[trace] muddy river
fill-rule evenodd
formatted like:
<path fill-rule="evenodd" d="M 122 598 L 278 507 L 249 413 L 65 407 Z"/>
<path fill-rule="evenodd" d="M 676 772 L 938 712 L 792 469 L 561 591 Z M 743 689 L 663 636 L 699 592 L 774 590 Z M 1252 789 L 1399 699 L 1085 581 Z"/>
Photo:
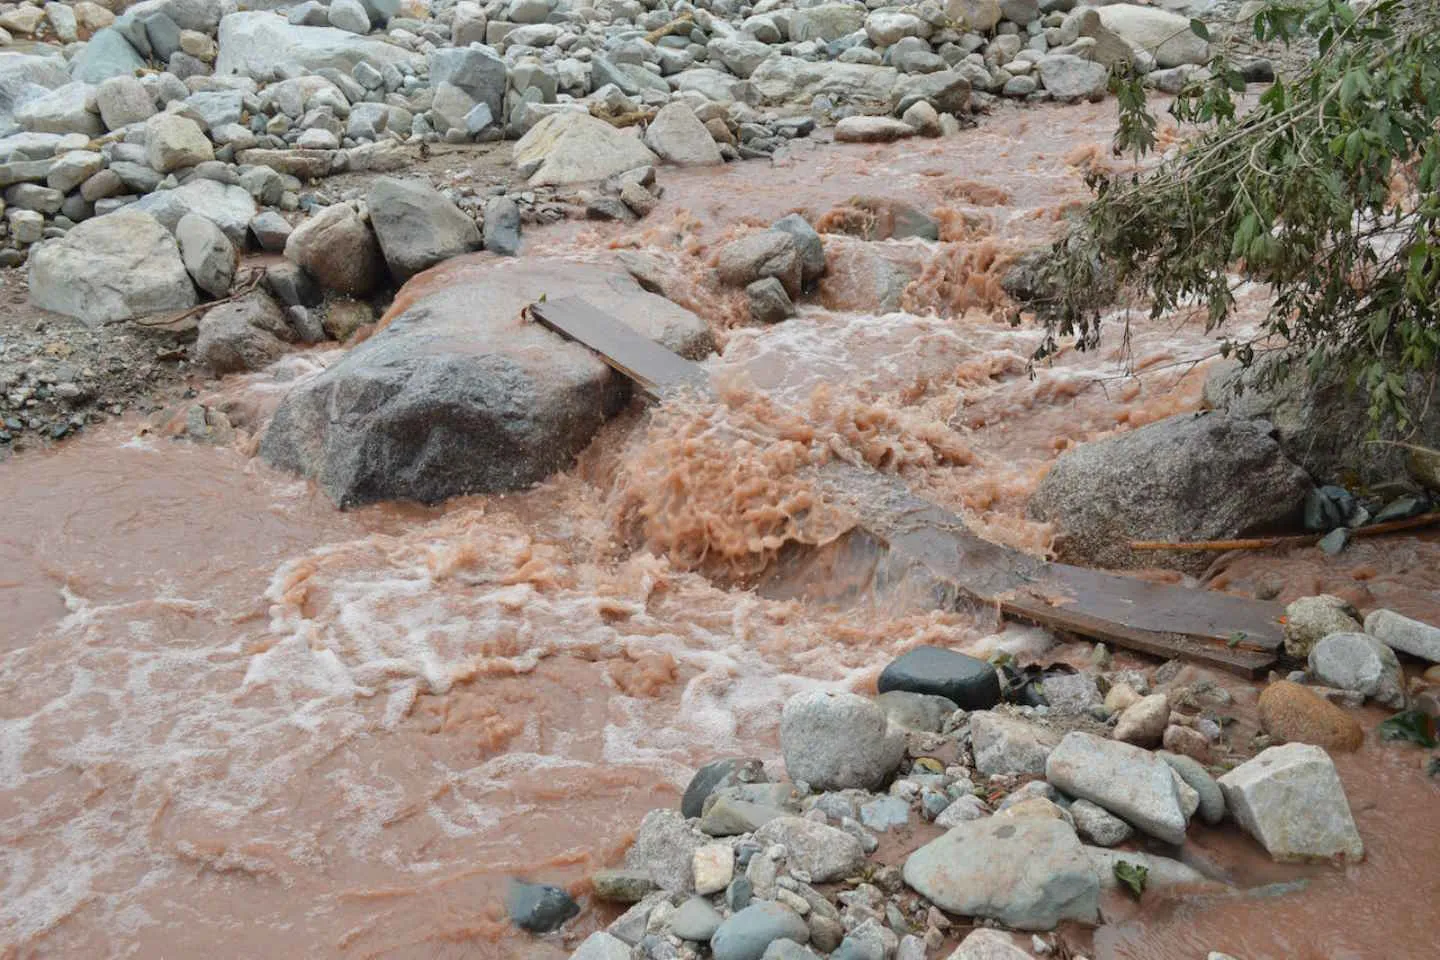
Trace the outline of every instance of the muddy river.
<path fill-rule="evenodd" d="M 664 204 L 639 226 L 568 222 L 528 233 L 527 252 L 605 261 L 638 250 L 666 265 L 676 297 L 710 321 L 725 352 L 708 362 L 726 402 L 648 412 L 637 406 L 611 423 L 571 471 L 523 494 L 462 499 L 434 509 L 389 505 L 340 513 L 313 488 L 254 459 L 252 436 L 227 449 L 177 442 L 122 421 L 0 468 L 0 957 L 558 958 L 606 917 L 590 905 L 564 938 L 518 936 L 505 922 L 500 893 L 512 874 L 563 884 L 583 895 L 586 872 L 618 861 L 644 812 L 677 800 L 694 767 L 716 753 L 749 752 L 775 760 L 779 708 L 790 694 L 815 685 L 867 690 L 887 660 L 919 642 L 1027 656 L 1063 655 L 1042 632 L 963 614 L 869 608 L 840 612 L 769 600 L 736 585 L 812 507 L 794 472 L 829 451 L 865 459 L 962 514 L 987 537 L 1042 554 L 1052 531 L 1024 517 L 1025 500 L 1051 461 L 1070 445 L 1196 407 L 1212 342 L 1184 317 L 1137 323 L 1127 359 L 1118 344 L 1028 373 L 1037 331 L 1008 323 L 996 281 L 1005 256 L 1051 236 L 1067 208 L 1085 199 L 1084 166 L 1105 161 L 1113 105 L 1006 110 L 953 138 L 898 146 L 802 146 L 776 164 L 749 163 L 703 172 L 663 171 Z M 1192 831 L 1191 856 L 1244 887 L 1302 881 L 1287 894 L 1154 901 L 1099 928 L 1089 945 L 1095 958 L 1188 958 L 1223 949 L 1246 959 L 1433 957 L 1440 821 L 1415 751 L 1373 743 L 1339 763 L 1369 858 L 1347 869 L 1275 867 L 1234 829 Z M 738 324 L 742 302 L 709 286 L 704 272 L 721 241 L 798 209 L 817 221 L 856 193 L 904 200 L 938 216 L 943 240 L 830 243 L 830 278 L 797 318 L 764 330 Z M 1244 559 L 1209 586 L 1287 598 L 1324 590 L 1434 618 L 1440 609 L 1440 540 L 1414 537 L 1364 542 L 1334 560 L 1309 549 Z M 252 432 L 286 387 L 339 354 L 294 354 L 267 372 L 220 383 L 216 400 Z M 914 275 L 896 311 L 878 310 L 882 260 Z"/>

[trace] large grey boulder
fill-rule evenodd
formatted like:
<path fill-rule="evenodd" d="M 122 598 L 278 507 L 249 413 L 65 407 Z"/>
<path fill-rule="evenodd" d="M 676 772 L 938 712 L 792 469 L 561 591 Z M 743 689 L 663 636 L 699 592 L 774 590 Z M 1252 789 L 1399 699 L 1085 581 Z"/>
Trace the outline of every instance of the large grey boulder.
<path fill-rule="evenodd" d="M 755 838 L 769 844 L 783 844 L 787 851 L 787 861 L 790 871 L 805 882 L 824 883 L 841 880 L 858 872 L 865 862 L 865 853 L 857 839 L 845 831 L 796 816 L 784 816 L 769 821 L 756 831 Z M 807 875 L 808 879 L 800 877 L 800 873 Z"/>
<path fill-rule="evenodd" d="M 725 245 L 720 251 L 717 262 L 717 272 L 721 281 L 729 286 L 744 287 L 759 279 L 773 277 L 781 282 L 790 297 L 798 297 L 802 291 L 803 263 L 795 237 L 789 232 L 772 229 L 753 233 Z"/>
<path fill-rule="evenodd" d="M 1046 760 L 1046 778 L 1056 788 L 1071 796 L 1087 799 L 1121 818 L 1139 830 L 1171 844 L 1183 844 L 1188 818 L 1182 804 L 1179 778 L 1162 759 L 1139 747 L 1077 731 L 1067 734 Z"/>
<path fill-rule="evenodd" d="M 517 167 L 533 186 L 560 185 L 601 180 L 613 175 L 658 162 L 658 158 L 638 139 L 588 114 L 568 111 L 551 114 L 543 118 L 514 145 L 513 158 Z"/>
<path fill-rule="evenodd" d="M 1072 828 L 1061 820 L 996 818 L 962 823 L 909 856 L 903 868 L 904 882 L 941 908 L 952 913 L 993 919 L 1019 930 L 1050 930 L 1064 919 L 1093 924 L 1098 916 L 1099 885 L 1092 866 Z"/>
<path fill-rule="evenodd" d="M 712 136 L 687 104 L 678 101 L 668 104 L 659 111 L 647 129 L 644 138 L 645 145 L 667 162 L 679 166 L 702 166 L 723 164 L 723 158 Z"/>
<path fill-rule="evenodd" d="M 462 90 L 475 102 L 487 105 L 495 118 L 502 115 L 508 72 L 506 62 L 489 47 L 437 48 L 429 57 L 430 81 L 435 88 L 442 83 L 448 83 Z"/>
<path fill-rule="evenodd" d="M 764 60 L 750 77 L 751 86 L 764 103 L 779 105 L 796 102 L 809 102 L 819 96 L 826 96 L 834 102 L 853 105 L 862 109 L 880 109 L 888 113 L 899 73 L 893 68 L 831 61 L 808 61 L 795 57 L 780 56 Z"/>
<path fill-rule="evenodd" d="M 145 123 L 145 139 L 146 163 L 153 169 L 163 174 L 214 159 L 213 146 L 200 127 L 194 120 L 175 113 L 166 112 L 150 117 Z"/>
<path fill-rule="evenodd" d="M 156 108 L 149 93 L 137 78 L 132 75 L 111 77 L 102 82 L 97 89 L 96 98 L 102 121 L 108 129 L 115 130 L 133 123 L 143 122 L 156 113 Z"/>
<path fill-rule="evenodd" d="M 330 27 L 315 27 L 294 25 L 268 11 L 230 13 L 219 24 L 219 50 L 214 69 L 216 76 L 238 75 L 266 81 L 285 65 L 296 65 L 312 73 L 323 68 L 334 68 L 348 75 L 362 61 L 376 68 L 404 63 L 414 66 L 423 64 L 422 58 L 406 49 L 373 37 L 363 37 Z"/>
<path fill-rule="evenodd" d="M 134 74 L 146 66 L 145 61 L 126 38 L 116 28 L 105 28 L 95 33 L 72 60 L 70 70 L 74 80 L 90 84 L 97 84 L 111 77 Z"/>
<path fill-rule="evenodd" d="M 479 248 L 481 241 L 480 231 L 474 220 L 451 201 L 427 184 L 414 180 L 402 180 L 387 177 L 374 181 L 367 199 L 371 222 L 392 277 L 401 282 L 439 262 Z"/>
<path fill-rule="evenodd" d="M 198 213 L 217 225 L 237 248 L 244 249 L 248 225 L 255 216 L 258 208 L 251 194 L 243 187 L 204 178 L 196 178 L 174 189 L 157 191 L 142 198 L 132 205 L 137 209 L 150 214 L 173 232 L 186 213 Z"/>
<path fill-rule="evenodd" d="M 236 249 L 221 229 L 206 217 L 189 212 L 180 219 L 174 232 L 186 268 L 196 285 L 203 291 L 217 298 L 227 295 L 238 261 Z"/>
<path fill-rule="evenodd" d="M 164 14 L 181 29 L 213 34 L 227 9 L 233 10 L 234 4 L 226 0 L 143 0 L 127 8 L 127 13 L 142 21 L 155 14 Z M 251 8 L 259 8 L 268 4 L 260 3 L 250 3 Z"/>
<path fill-rule="evenodd" d="M 790 779 L 805 782 L 815 790 L 878 789 L 893 775 L 904 757 L 905 737 L 902 729 L 890 725 L 885 712 L 870 699 L 851 693 L 815 690 L 796 694 L 787 701 L 782 711 L 780 730 L 780 745 Z"/>
<path fill-rule="evenodd" d="M 219 305 L 209 310 L 200 321 L 194 353 L 197 361 L 215 375 L 261 369 L 278 359 L 286 350 L 286 342 L 294 339 L 294 335 L 274 300 L 262 291 L 254 291 L 242 299 Z"/>
<path fill-rule="evenodd" d="M 95 101 L 95 88 L 87 83 L 74 82 L 46 91 L 39 91 L 21 100 L 14 108 L 14 120 L 23 130 L 31 132 L 63 134 L 80 133 L 89 136 L 97 136 L 103 133 L 103 127 Z"/>
<path fill-rule="evenodd" d="M 626 399 L 624 382 L 587 349 L 523 318 L 523 308 L 543 297 L 579 296 L 671 349 L 696 359 L 713 348 L 709 330 L 697 316 L 665 299 L 643 291 L 629 274 L 603 267 L 558 260 L 498 261 L 487 256 L 459 261 L 416 280 L 399 295 L 409 305 L 385 327 L 317 377 L 295 388 L 282 402 L 261 445 L 261 454 L 273 464 L 311 476 L 341 506 L 395 498 L 431 503 L 462 494 L 524 488 L 565 467 Z M 305 226 L 291 235 L 288 253 Z"/>
<path fill-rule="evenodd" d="M 66 62 L 60 55 L 48 56 L 35 55 L 0 48 L 0 134 L 10 126 L 14 108 L 20 101 L 71 82 Z"/>
<path fill-rule="evenodd" d="M 789 36 L 793 42 L 814 41 L 831 42 L 861 30 L 865 24 L 866 12 L 864 7 L 848 3 L 823 3 L 818 5 L 788 11 L 790 19 Z"/>
<path fill-rule="evenodd" d="M 343 203 L 329 206 L 294 229 L 286 240 L 285 249 L 286 258 L 304 268 L 325 288 L 353 296 L 362 296 L 371 292 L 382 278 L 380 251 L 374 235 L 353 205 Z"/>
<path fill-rule="evenodd" d="M 64 237 L 44 243 L 33 249 L 29 261 L 30 300 L 36 306 L 80 319 L 90 326 L 161 312 L 188 308 L 197 302 L 196 293 L 172 235 L 154 218 L 141 211 L 126 208 L 83 222 L 69 230 Z"/>
<path fill-rule="evenodd" d="M 1357 861 L 1364 857 L 1364 848 L 1333 762 L 1323 748 L 1308 744 L 1294 743 L 1269 748 L 1218 779 L 1230 811 L 1240 825 L 1261 843 L 1274 860 L 1287 861 L 1342 859 Z"/>
<path fill-rule="evenodd" d="M 1125 3 L 1100 6 L 1098 11 L 1102 25 L 1134 46 L 1150 53 L 1160 67 L 1168 68 L 1188 64 L 1206 64 L 1209 59 L 1209 43 L 1191 30 L 1188 18 L 1173 12 Z"/>
<path fill-rule="evenodd" d="M 1060 741 L 1060 735 L 1054 731 L 1015 717 L 993 712 L 983 711 L 972 714 L 969 719 L 973 754 L 977 770 L 984 775 L 1011 774 L 1043 774 L 1048 757 Z"/>
<path fill-rule="evenodd" d="M 1035 518 L 1055 523 L 1061 533 L 1055 546 L 1061 560 L 1114 568 L 1166 565 L 1200 571 L 1211 561 L 1206 555 L 1182 551 L 1132 551 L 1131 540 L 1191 541 L 1230 538 L 1282 526 L 1296 518 L 1311 484 L 1306 472 L 1285 458 L 1267 423 L 1215 415 L 1180 414 L 1139 429 L 1075 447 L 1057 460 L 1031 499 L 1030 512 Z"/>
<path fill-rule="evenodd" d="M 747 78 L 751 76 L 756 68 L 765 60 L 779 55 L 779 50 L 772 45 L 741 37 L 717 37 L 709 41 L 707 52 L 710 61 L 721 63 L 738 77 Z"/>
<path fill-rule="evenodd" d="M 1404 676 L 1401 666 L 1393 650 L 1380 640 L 1363 633 L 1332 633 L 1319 641 L 1311 650 L 1308 657 L 1309 673 L 1325 685 L 1359 693 L 1389 707 L 1401 710 L 1406 702 Z"/>
<path fill-rule="evenodd" d="M 1215 365 L 1207 377 L 1204 392 L 1206 403 L 1232 416 L 1262 418 L 1272 423 L 1279 443 L 1286 456 L 1306 469 L 1320 483 L 1337 483 L 1355 489 L 1410 479 L 1409 452 L 1402 446 L 1356 442 L 1357 437 L 1367 436 L 1375 426 L 1370 415 L 1369 393 L 1336 373 L 1309 381 L 1302 365 L 1288 376 L 1275 376 L 1263 363 L 1243 372 L 1237 363 Z M 1412 405 L 1412 443 L 1435 449 L 1440 448 L 1440 403 L 1416 403 Z M 1429 380 L 1415 374 L 1404 381 L 1408 397 L 1424 397 L 1429 395 Z M 1393 431 L 1396 425 L 1387 419 L 1381 431 Z"/>

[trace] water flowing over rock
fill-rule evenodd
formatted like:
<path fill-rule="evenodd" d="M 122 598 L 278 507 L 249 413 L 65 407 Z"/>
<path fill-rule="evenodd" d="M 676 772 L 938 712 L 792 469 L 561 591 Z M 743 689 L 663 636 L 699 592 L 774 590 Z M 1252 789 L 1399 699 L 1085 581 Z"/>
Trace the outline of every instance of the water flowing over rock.
<path fill-rule="evenodd" d="M 1056 547 L 1061 559 L 1115 568 L 1168 565 L 1199 572 L 1213 559 L 1193 552 L 1135 551 L 1128 546 L 1132 540 L 1187 541 L 1229 538 L 1281 526 L 1296 517 L 1311 485 L 1306 473 L 1283 456 L 1266 423 L 1209 415 L 1181 414 L 1136 430 L 1078 446 L 1061 456 L 1039 486 L 1029 506 L 1034 517 L 1056 523 L 1062 532 Z"/>
<path fill-rule="evenodd" d="M 1060 820 L 1021 820 L 992 818 L 961 824 L 909 856 L 903 869 L 904 882 L 943 909 L 961 915 L 987 917 L 1020 930 L 1049 930 L 1063 920 L 1094 922 L 1098 912 L 1098 882 L 1090 862 L 1072 828 Z"/>
<path fill-rule="evenodd" d="M 389 325 L 316 377 L 287 394 L 262 442 L 261 453 L 271 462 L 314 478 L 338 504 L 351 505 L 392 498 L 434 503 L 459 494 L 523 488 L 568 465 L 627 394 L 621 381 L 590 351 L 522 318 L 522 308 L 544 296 L 577 295 L 679 353 L 698 358 L 712 348 L 708 330 L 698 317 L 660 297 L 644 292 L 628 274 L 590 265 L 540 260 L 519 263 L 459 258 L 451 282 L 442 277 L 399 312 Z"/>
<path fill-rule="evenodd" d="M 1045 771 L 1048 781 L 1066 794 L 1090 800 L 1144 832 L 1172 844 L 1184 843 L 1187 822 L 1174 775 L 1168 765 L 1153 754 L 1138 747 L 1080 732 L 1071 732 L 1047 758 Z"/>
<path fill-rule="evenodd" d="M 140 211 L 122 210 L 79 224 L 62 238 L 44 243 L 32 252 L 29 269 L 30 299 L 36 306 L 81 319 L 92 327 L 111 321 L 188 308 L 198 301 L 174 238 L 156 219 Z"/>
<path fill-rule="evenodd" d="M 1263 845 L 1274 860 L 1297 861 L 1332 858 L 1358 860 L 1364 856 L 1364 847 L 1353 820 L 1339 776 L 1329 755 L 1318 746 L 1294 743 L 1270 748 L 1218 779 L 1228 805 L 1237 822 Z"/>
<path fill-rule="evenodd" d="M 848 693 L 812 691 L 794 695 L 785 704 L 780 723 L 780 745 L 791 780 L 807 782 L 815 790 L 836 790 L 854 788 L 873 790 L 882 786 L 896 770 L 904 756 L 905 742 L 903 731 L 890 725 L 884 712 L 871 699 Z"/>

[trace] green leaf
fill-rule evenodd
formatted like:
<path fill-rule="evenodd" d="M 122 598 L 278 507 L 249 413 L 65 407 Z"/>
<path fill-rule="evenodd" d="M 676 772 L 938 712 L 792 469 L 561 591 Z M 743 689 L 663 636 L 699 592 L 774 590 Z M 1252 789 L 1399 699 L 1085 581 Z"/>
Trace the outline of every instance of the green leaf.
<path fill-rule="evenodd" d="M 1398 713 L 1379 725 L 1378 730 L 1381 739 L 1388 741 L 1405 741 L 1415 743 L 1427 748 L 1433 748 L 1440 744 L 1436 737 L 1436 720 L 1422 711 L 1412 709 Z"/>
<path fill-rule="evenodd" d="M 1142 865 L 1120 860 L 1114 862 L 1113 871 L 1116 879 L 1122 883 L 1137 901 L 1141 898 L 1148 882 L 1148 868 Z"/>
<path fill-rule="evenodd" d="M 1192 18 L 1190 21 L 1190 30 L 1198 37 L 1208 42 L 1210 39 L 1210 35 L 1208 28 L 1204 22 L 1198 19 Z"/>

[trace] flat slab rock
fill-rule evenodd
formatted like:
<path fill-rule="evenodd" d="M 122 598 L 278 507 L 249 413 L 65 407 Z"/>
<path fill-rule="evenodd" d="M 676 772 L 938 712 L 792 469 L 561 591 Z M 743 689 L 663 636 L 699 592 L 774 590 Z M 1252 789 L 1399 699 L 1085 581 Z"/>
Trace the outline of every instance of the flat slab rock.
<path fill-rule="evenodd" d="M 1188 820 L 1183 805 L 1176 776 L 1162 759 L 1139 747 L 1077 731 L 1067 734 L 1046 760 L 1045 770 L 1047 781 L 1067 795 L 1090 800 L 1145 833 L 1172 844 L 1183 844 Z"/>
<path fill-rule="evenodd" d="M 1059 820 L 1034 820 L 990 818 L 960 824 L 911 855 L 903 867 L 904 882 L 944 910 L 968 916 L 987 917 L 1020 930 L 1050 930 L 1063 920 L 1094 922 L 1098 914 L 1099 885 L 1093 865 L 1071 827 Z"/>
<path fill-rule="evenodd" d="M 412 281 L 398 294 L 390 323 L 321 374 L 294 387 L 281 403 L 262 441 L 260 454 L 273 464 L 311 477 L 341 506 L 394 499 L 433 503 L 462 494 L 524 488 L 567 466 L 626 398 L 626 384 L 591 351 L 523 318 L 524 307 L 544 296 L 578 295 L 678 353 L 697 359 L 713 348 L 708 326 L 691 312 L 644 290 L 623 270 L 559 260 L 499 261 L 487 254 L 453 259 Z"/>

